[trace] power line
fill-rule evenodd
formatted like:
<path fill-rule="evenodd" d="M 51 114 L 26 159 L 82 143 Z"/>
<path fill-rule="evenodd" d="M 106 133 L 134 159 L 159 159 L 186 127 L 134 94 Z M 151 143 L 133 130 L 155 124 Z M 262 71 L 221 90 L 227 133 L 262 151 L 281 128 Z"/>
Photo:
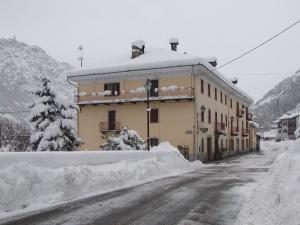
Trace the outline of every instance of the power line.
<path fill-rule="evenodd" d="M 260 44 L 253 48 L 249 50 L 237 57 L 223 64 L 216 68 L 217 69 L 219 69 L 239 59 L 255 50 L 269 42 L 285 32 L 299 23 L 300 23 L 300 19 L 298 20 L 286 28 L 280 31 L 280 32 L 266 40 Z"/>
<path fill-rule="evenodd" d="M 270 76 L 281 75 L 279 76 L 284 75 L 292 75 L 296 72 L 276 72 L 272 73 L 233 73 L 223 74 L 226 76 Z"/>

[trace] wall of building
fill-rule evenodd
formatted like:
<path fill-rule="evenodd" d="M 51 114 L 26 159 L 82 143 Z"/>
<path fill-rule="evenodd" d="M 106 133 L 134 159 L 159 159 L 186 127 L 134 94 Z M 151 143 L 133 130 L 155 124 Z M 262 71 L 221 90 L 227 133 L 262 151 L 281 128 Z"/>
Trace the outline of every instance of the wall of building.
<path fill-rule="evenodd" d="M 237 154 L 238 152 L 249 151 L 250 144 L 249 141 L 249 134 L 246 138 L 242 136 L 242 128 L 246 129 L 249 126 L 246 117 L 246 107 L 250 107 L 247 103 L 238 98 L 221 87 L 212 80 L 205 76 L 199 76 L 201 77 L 196 77 L 195 86 L 196 103 L 198 127 L 208 128 L 208 132 L 204 133 L 198 128 L 196 140 L 198 158 L 202 158 L 205 162 L 214 158 L 217 143 L 219 149 L 222 149 L 222 141 L 223 143 L 223 157 Z M 217 111 L 217 122 L 221 122 L 221 117 L 223 117 L 223 121 L 225 124 L 225 133 L 217 137 L 215 133 L 215 120 L 216 122 L 215 114 Z M 239 132 L 237 136 L 231 136 L 231 117 L 234 117 L 233 124 L 234 127 L 239 127 Z M 243 104 L 245 109 L 244 117 L 237 119 L 237 102 L 239 102 L 239 107 L 241 111 Z M 208 153 L 208 138 L 212 138 L 212 151 Z M 204 115 L 204 122 L 201 121 L 201 108 L 203 105 L 206 109 Z M 229 150 L 230 141 L 234 141 L 233 149 Z M 209 109 L 211 112 L 211 122 L 209 122 Z M 210 97 L 208 93 L 208 85 L 210 85 Z M 217 90 L 217 100 L 215 97 L 215 87 Z M 201 91 L 201 82 L 203 82 L 203 91 Z M 230 103 L 232 99 L 232 108 Z M 222 94 L 222 100 L 220 99 Z M 225 122 L 227 117 L 227 123 Z M 216 138 L 218 141 L 216 144 Z"/>
<path fill-rule="evenodd" d="M 98 147 L 105 142 L 99 130 L 99 122 L 108 122 L 108 111 L 113 110 L 116 112 L 116 121 L 121 123 L 121 127 L 127 126 L 137 131 L 145 141 L 146 139 L 147 129 L 146 116 L 146 103 L 138 103 L 134 104 L 124 104 L 120 105 L 116 104 L 107 105 L 87 106 L 81 107 L 81 111 L 79 115 L 79 136 L 85 143 L 80 149 L 96 150 L 100 148 Z M 158 138 L 159 142 L 168 141 L 175 146 L 182 145 L 186 145 L 191 148 L 193 145 L 193 136 L 189 131 L 193 131 L 193 107 L 194 103 L 190 101 L 184 101 L 178 102 L 172 101 L 174 102 L 151 102 L 150 107 L 159 109 L 159 123 L 150 123 L 150 137 Z"/>
<path fill-rule="evenodd" d="M 159 78 L 159 88 L 175 85 L 179 87 L 190 88 L 194 89 L 195 101 L 184 100 L 167 102 L 155 101 L 151 101 L 151 108 L 159 108 L 159 122 L 150 125 L 150 137 L 158 138 L 160 142 L 164 141 L 168 141 L 175 146 L 181 145 L 185 145 L 189 147 L 189 157 L 192 159 L 201 159 L 206 161 L 215 159 L 215 150 L 217 144 L 219 149 L 224 149 L 223 157 L 231 156 L 243 151 L 248 151 L 251 147 L 256 145 L 256 138 L 250 139 L 250 133 L 246 136 L 242 136 L 242 128 L 249 128 L 248 122 L 246 118 L 246 107 L 250 106 L 235 94 L 226 89 L 206 75 L 199 76 L 165 77 Z M 134 104 L 130 103 L 122 104 L 98 104 L 94 106 L 88 105 L 82 106 L 78 121 L 79 135 L 85 142 L 81 149 L 96 150 L 105 140 L 100 137 L 99 126 L 99 122 L 107 122 L 108 111 L 112 110 L 116 111 L 117 120 L 122 126 L 129 126 L 129 128 L 137 130 L 144 140 L 146 140 L 146 106 L 144 102 Z M 145 80 L 120 80 L 120 90 L 127 92 L 144 86 Z M 79 92 L 83 91 L 87 93 L 98 92 L 104 91 L 104 83 L 91 82 L 91 84 L 79 84 Z M 215 131 L 215 112 L 217 112 L 217 122 L 221 122 L 221 116 L 225 125 L 225 131 L 223 135 L 216 136 Z M 233 127 L 239 127 L 239 131 L 237 136 L 232 136 L 231 131 L 231 118 L 233 118 Z M 237 118 L 237 101 L 239 104 L 240 111 L 244 105 L 245 112 L 242 118 Z M 204 121 L 201 121 L 201 107 L 205 106 Z M 211 152 L 208 151 L 208 141 L 211 140 Z M 120 98 L 117 96 L 109 96 L 104 98 L 109 99 Z M 208 121 L 209 109 L 211 112 L 211 122 Z M 208 96 L 208 84 L 210 84 L 210 96 Z M 207 132 L 203 132 L 200 128 L 208 128 Z M 217 99 L 215 99 L 215 87 L 217 90 Z M 233 144 L 231 151 L 229 151 L 231 141 Z M 203 92 L 201 88 L 201 79 L 203 83 Z M 252 135 L 257 136 L 252 129 Z M 232 99 L 232 108 L 230 103 Z"/>
<path fill-rule="evenodd" d="M 143 100 L 142 102 L 127 103 L 121 104 L 112 103 L 106 104 L 88 104 L 81 106 L 81 110 L 78 117 L 78 133 L 79 135 L 85 143 L 81 149 L 85 149 L 92 150 L 99 149 L 99 146 L 105 142 L 105 139 L 101 138 L 104 135 L 100 133 L 99 126 L 99 122 L 108 122 L 108 111 L 112 110 L 116 111 L 116 121 L 119 122 L 121 127 L 127 126 L 131 129 L 137 130 L 143 139 L 146 140 L 146 104 Z M 158 138 L 159 142 L 168 141 L 175 146 L 181 145 L 185 145 L 192 149 L 193 147 L 193 134 L 192 134 L 194 122 L 194 101 L 182 100 L 177 101 L 174 100 L 170 101 L 151 101 L 150 107 L 159 109 L 159 123 L 150 123 L 150 137 Z M 159 78 L 159 89 L 173 85 L 180 87 L 184 87 L 186 91 L 194 88 L 193 80 L 191 76 L 179 76 L 177 77 L 163 77 Z M 104 91 L 104 83 L 96 82 L 92 82 L 88 84 L 79 84 L 79 88 L 78 92 L 85 92 L 88 94 L 78 99 L 85 101 L 91 99 L 91 95 L 94 91 L 96 93 Z M 146 80 L 120 80 L 120 92 L 124 92 L 128 93 L 131 91 L 144 86 Z M 105 96 L 104 99 L 107 100 L 120 98 L 120 96 Z"/>

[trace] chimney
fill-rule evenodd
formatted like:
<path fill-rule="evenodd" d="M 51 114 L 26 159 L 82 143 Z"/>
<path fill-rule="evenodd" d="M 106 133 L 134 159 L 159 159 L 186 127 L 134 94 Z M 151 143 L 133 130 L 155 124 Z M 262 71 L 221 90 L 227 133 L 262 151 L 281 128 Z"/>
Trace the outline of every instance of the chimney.
<path fill-rule="evenodd" d="M 140 39 L 140 40 L 135 41 L 131 43 L 131 45 L 132 51 L 131 49 L 132 55 L 132 59 L 133 59 L 144 53 L 145 47 L 145 41 L 144 41 Z"/>
<path fill-rule="evenodd" d="M 207 62 L 214 67 L 218 66 L 217 65 L 217 58 L 215 57 L 209 57 L 211 58 L 207 58 Z"/>
<path fill-rule="evenodd" d="M 177 51 L 177 45 L 179 45 L 179 41 L 178 38 L 171 38 L 169 39 L 169 43 L 171 46 L 171 50 L 173 51 Z"/>

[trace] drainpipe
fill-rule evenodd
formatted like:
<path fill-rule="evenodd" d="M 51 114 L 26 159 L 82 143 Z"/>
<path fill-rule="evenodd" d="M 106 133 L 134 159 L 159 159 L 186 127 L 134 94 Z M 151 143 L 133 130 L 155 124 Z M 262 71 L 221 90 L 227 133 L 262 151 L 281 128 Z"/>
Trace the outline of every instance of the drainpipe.
<path fill-rule="evenodd" d="M 194 127 L 193 131 L 194 129 L 193 136 L 193 160 L 196 160 L 197 157 L 196 157 L 198 142 L 198 136 L 197 131 L 198 133 L 197 115 L 197 105 L 196 101 L 197 101 L 195 88 L 196 86 L 195 81 L 196 83 L 194 71 L 194 66 L 192 66 L 192 75 L 191 73 L 194 83 L 193 81 L 194 85 L 194 99 L 195 97 L 194 106 L 194 126 L 192 127 Z"/>

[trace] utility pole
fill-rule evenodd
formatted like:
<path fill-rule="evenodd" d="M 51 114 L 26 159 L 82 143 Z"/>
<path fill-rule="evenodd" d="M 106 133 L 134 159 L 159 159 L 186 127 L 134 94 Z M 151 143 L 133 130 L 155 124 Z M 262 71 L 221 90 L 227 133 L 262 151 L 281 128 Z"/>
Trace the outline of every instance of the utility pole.
<path fill-rule="evenodd" d="M 78 58 L 78 59 L 80 62 L 82 68 L 83 62 L 83 46 L 81 45 L 79 45 L 78 50 L 79 50 L 81 54 Z"/>

